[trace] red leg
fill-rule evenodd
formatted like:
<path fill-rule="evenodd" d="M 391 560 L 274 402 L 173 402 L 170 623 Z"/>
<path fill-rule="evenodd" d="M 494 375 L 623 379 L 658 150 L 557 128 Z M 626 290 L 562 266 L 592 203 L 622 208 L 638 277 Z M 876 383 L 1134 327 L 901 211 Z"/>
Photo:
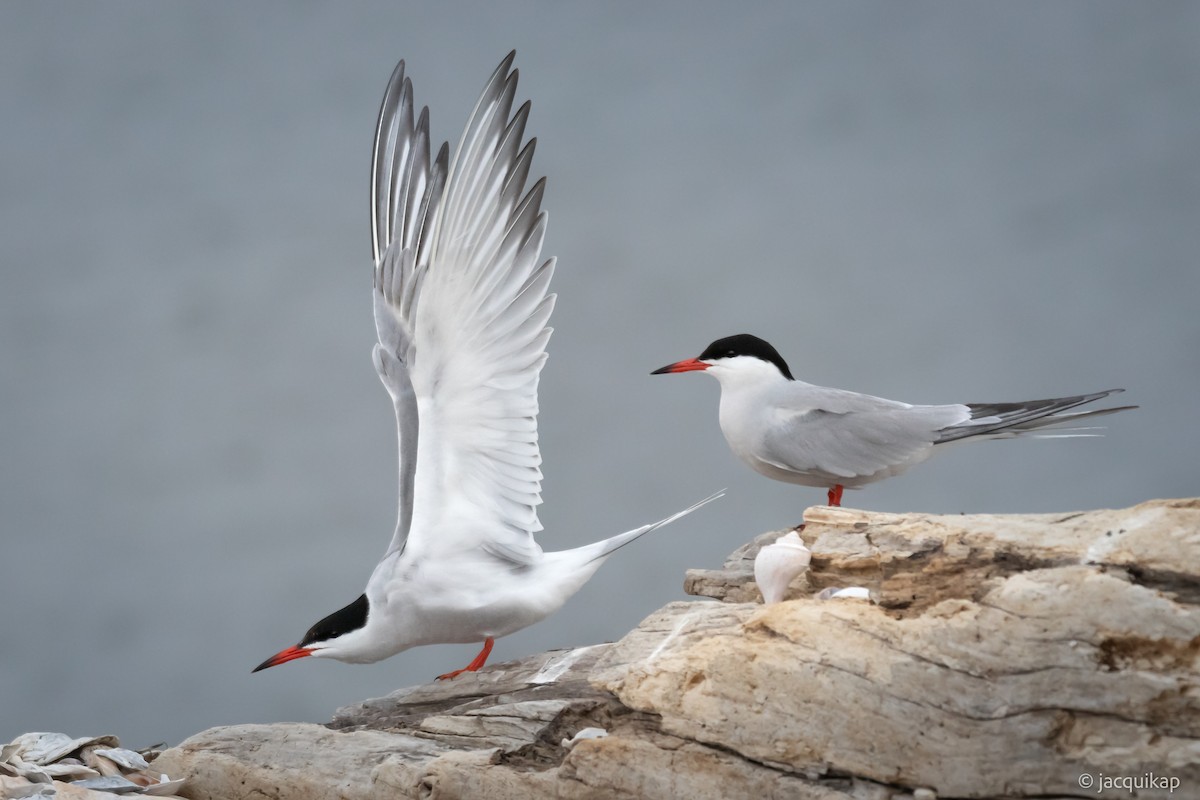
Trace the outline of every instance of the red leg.
<path fill-rule="evenodd" d="M 827 496 L 828 500 L 828 505 L 834 507 L 840 507 L 844 486 L 840 484 L 835 484 L 835 486 L 828 490 Z"/>
<path fill-rule="evenodd" d="M 437 676 L 437 680 L 446 680 L 451 679 L 464 672 L 473 672 L 479 670 L 485 663 L 491 652 L 494 645 L 494 638 L 488 637 L 485 641 L 482 649 L 478 655 L 464 668 Z"/>

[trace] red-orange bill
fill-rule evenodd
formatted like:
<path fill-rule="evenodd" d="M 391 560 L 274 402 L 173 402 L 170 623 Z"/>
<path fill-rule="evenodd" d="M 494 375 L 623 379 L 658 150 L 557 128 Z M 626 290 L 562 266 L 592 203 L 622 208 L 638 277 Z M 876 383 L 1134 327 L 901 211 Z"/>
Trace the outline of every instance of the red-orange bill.
<path fill-rule="evenodd" d="M 685 360 L 673 363 L 655 370 L 650 374 L 665 374 L 708 369 L 711 365 L 695 358 Z"/>
<path fill-rule="evenodd" d="M 298 647 L 290 647 L 274 655 L 255 668 L 252 672 L 255 672 L 300 658 L 310 656 L 312 651 L 309 649 Z"/>

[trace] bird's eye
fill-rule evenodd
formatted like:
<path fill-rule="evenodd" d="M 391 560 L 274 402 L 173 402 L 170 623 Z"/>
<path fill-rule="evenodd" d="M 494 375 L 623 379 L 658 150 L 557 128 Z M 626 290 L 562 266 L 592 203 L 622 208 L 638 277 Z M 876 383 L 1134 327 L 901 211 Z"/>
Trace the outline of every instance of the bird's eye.
<path fill-rule="evenodd" d="M 726 352 L 726 357 L 735 357 L 735 351 L 731 350 L 730 350 Z"/>

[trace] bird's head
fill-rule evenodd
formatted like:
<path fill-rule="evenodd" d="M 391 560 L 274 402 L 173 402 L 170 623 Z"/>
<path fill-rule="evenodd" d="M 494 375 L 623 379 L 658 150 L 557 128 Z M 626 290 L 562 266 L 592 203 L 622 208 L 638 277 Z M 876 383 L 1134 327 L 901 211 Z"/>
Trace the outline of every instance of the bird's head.
<path fill-rule="evenodd" d="M 676 362 L 655 370 L 650 374 L 665 374 L 692 371 L 706 371 L 724 384 L 727 380 L 738 381 L 751 381 L 777 379 L 781 377 L 790 380 L 794 379 L 786 363 L 775 348 L 765 340 L 749 334 L 737 334 L 714 341 L 696 358 Z"/>
<path fill-rule="evenodd" d="M 327 616 L 312 626 L 297 645 L 283 650 L 269 658 L 252 671 L 255 672 L 300 658 L 312 656 L 333 658 L 348 661 L 362 660 L 359 656 L 362 632 L 366 625 L 369 608 L 367 597 L 364 593 L 352 603 Z"/>

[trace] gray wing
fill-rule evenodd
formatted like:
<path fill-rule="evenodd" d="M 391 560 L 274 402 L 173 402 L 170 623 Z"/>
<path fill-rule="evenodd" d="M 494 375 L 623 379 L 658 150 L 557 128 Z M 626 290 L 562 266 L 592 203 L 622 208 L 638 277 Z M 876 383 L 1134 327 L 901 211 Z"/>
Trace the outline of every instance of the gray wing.
<path fill-rule="evenodd" d="M 782 470 L 824 479 L 830 484 L 895 474 L 927 457 L 941 430 L 968 417 L 967 407 L 959 405 L 912 405 L 856 393 L 797 383 L 788 384 L 789 399 L 778 404 L 780 411 L 763 438 L 762 455 L 764 461 Z"/>
<path fill-rule="evenodd" d="M 413 249 L 415 262 L 427 266 L 429 241 L 422 234 L 435 214 L 442 198 L 447 169 L 448 143 L 442 143 L 435 161 L 431 162 L 428 107 L 422 108 L 419 119 L 414 119 L 413 92 L 411 82 L 405 75 L 405 62 L 401 59 L 390 77 L 380 109 L 372 155 L 372 179 L 370 191 L 372 248 L 374 262 L 379 265 L 388 246 L 397 245 L 401 250 Z M 419 245 L 424 245 L 418 258 L 415 252 Z"/>
<path fill-rule="evenodd" d="M 377 259 L 376 322 L 381 350 L 397 358 L 376 357 L 380 374 L 395 402 L 401 446 L 401 514 L 389 552 L 404 546 L 432 556 L 481 546 L 521 562 L 541 553 L 531 534 L 540 528 L 535 508 L 540 502 L 540 454 L 537 444 L 537 386 L 550 329 L 547 325 L 555 297 L 547 292 L 555 261 L 540 259 L 547 218 L 540 206 L 545 184 L 541 179 L 525 192 L 535 142 L 523 140 L 529 104 L 512 111 L 517 79 L 511 52 L 494 72 L 471 115 L 452 163 L 447 167 L 447 147 L 430 163 L 427 112 L 413 122 L 411 86 L 398 66 L 385 95 L 376 136 L 372 186 L 372 240 Z"/>
<path fill-rule="evenodd" d="M 419 119 L 414 118 L 412 84 L 405 74 L 405 61 L 400 61 L 391 75 L 379 113 L 372 158 L 371 207 L 372 246 L 375 263 L 373 306 L 378 342 L 373 351 L 373 363 L 393 402 L 397 422 L 399 461 L 398 521 L 386 554 L 402 550 L 412 525 L 419 435 L 419 411 L 409 365 L 414 355 L 411 316 L 429 260 L 428 237 L 421 236 L 440 206 L 447 174 L 448 145 L 443 142 L 436 159 L 431 162 L 428 109 L 423 107 Z"/>
<path fill-rule="evenodd" d="M 388 250 L 389 256 L 377 264 L 375 276 L 374 307 L 379 341 L 373 349 L 373 363 L 393 402 L 397 423 L 399 450 L 399 485 L 397 526 L 385 556 L 403 549 L 412 525 L 419 432 L 419 411 L 408 365 L 412 355 L 412 344 L 408 331 L 389 310 L 402 302 L 404 285 L 397 276 L 404 271 L 403 262 L 412 260 L 412 250 Z"/>

